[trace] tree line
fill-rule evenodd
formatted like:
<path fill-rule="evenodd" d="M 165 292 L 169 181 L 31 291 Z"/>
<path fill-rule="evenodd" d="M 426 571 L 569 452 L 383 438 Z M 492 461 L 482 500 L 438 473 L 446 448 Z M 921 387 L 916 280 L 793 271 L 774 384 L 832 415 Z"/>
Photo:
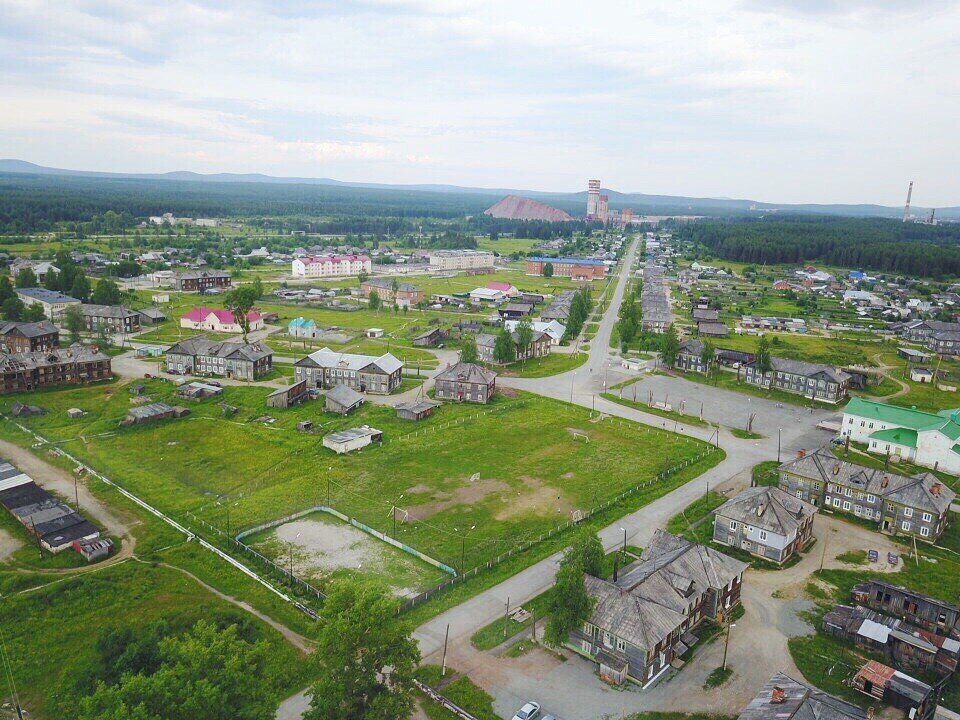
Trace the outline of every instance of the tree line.
<path fill-rule="evenodd" d="M 796 264 L 815 262 L 844 267 L 935 278 L 960 275 L 960 224 L 927 225 L 880 218 L 843 218 L 819 216 L 765 217 L 730 220 L 706 220 L 678 226 L 674 234 L 681 239 L 704 247 L 723 260 L 756 264 Z"/>

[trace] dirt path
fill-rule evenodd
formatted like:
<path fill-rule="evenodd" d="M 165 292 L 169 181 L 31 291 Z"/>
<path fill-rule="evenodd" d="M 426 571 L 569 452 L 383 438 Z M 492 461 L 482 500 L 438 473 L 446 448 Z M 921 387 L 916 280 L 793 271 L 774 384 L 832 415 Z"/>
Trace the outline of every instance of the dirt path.
<path fill-rule="evenodd" d="M 907 394 L 911 389 L 909 385 L 903 381 L 887 372 L 896 366 L 881 363 L 883 362 L 880 359 L 883 353 L 877 353 L 871 357 L 877 365 L 877 369 L 882 376 L 887 378 L 899 385 L 900 389 L 893 393 L 882 397 L 881 399 L 887 400 Z"/>
<path fill-rule="evenodd" d="M 304 653 L 308 654 L 314 651 L 314 644 L 312 640 L 296 632 L 265 614 L 257 610 L 247 603 L 224 593 L 209 585 L 187 570 L 164 562 L 158 563 L 169 569 L 179 572 L 193 580 L 210 593 L 252 615 L 276 630 L 287 640 Z M 134 557 L 135 561 L 143 563 L 141 559 Z"/>

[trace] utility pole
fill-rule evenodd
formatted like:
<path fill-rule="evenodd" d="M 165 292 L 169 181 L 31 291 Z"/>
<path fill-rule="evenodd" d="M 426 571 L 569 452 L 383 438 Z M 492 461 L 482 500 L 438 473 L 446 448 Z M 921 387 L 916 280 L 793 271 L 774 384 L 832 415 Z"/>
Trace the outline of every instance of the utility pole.
<path fill-rule="evenodd" d="M 781 461 L 781 438 L 782 428 L 778 428 L 778 443 L 777 462 L 780 463 Z"/>
<path fill-rule="evenodd" d="M 503 632 L 503 639 L 506 640 L 507 626 L 507 622 L 509 618 L 510 599 L 508 595 L 506 603 L 506 609 L 504 621 Z"/>
<path fill-rule="evenodd" d="M 723 670 L 726 670 L 727 664 L 727 657 L 729 645 L 730 633 L 731 628 L 735 627 L 735 623 L 727 622 L 727 630 L 726 634 L 722 667 Z"/>
<path fill-rule="evenodd" d="M 442 677 L 445 676 L 446 666 L 447 644 L 448 646 L 449 629 L 450 625 L 447 623 L 446 627 L 444 643 L 442 659 L 442 669 L 441 673 Z"/>

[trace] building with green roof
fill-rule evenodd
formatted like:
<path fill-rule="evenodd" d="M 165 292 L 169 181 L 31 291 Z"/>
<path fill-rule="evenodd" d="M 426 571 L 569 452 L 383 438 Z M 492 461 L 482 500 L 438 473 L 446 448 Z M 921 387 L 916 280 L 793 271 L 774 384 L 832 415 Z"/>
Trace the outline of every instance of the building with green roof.
<path fill-rule="evenodd" d="M 932 413 L 854 397 L 850 401 L 844 410 L 841 433 L 852 441 L 865 444 L 870 452 L 882 455 L 896 455 L 915 464 L 954 474 L 960 474 L 960 410 L 950 410 Z"/>

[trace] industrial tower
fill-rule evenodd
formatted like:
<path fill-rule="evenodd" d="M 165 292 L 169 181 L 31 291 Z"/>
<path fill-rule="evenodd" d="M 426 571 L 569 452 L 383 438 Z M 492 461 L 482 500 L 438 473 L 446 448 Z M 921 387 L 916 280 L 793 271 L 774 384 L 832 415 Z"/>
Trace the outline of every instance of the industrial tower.
<path fill-rule="evenodd" d="M 910 216 L 910 209 L 912 193 L 913 183 L 912 179 L 909 183 L 907 196 L 903 216 L 903 222 L 907 222 Z"/>

